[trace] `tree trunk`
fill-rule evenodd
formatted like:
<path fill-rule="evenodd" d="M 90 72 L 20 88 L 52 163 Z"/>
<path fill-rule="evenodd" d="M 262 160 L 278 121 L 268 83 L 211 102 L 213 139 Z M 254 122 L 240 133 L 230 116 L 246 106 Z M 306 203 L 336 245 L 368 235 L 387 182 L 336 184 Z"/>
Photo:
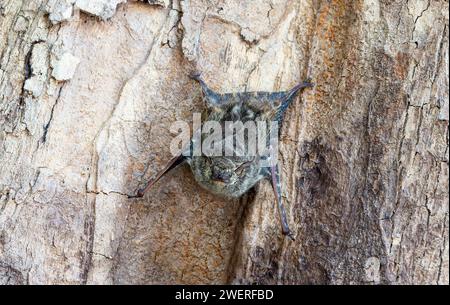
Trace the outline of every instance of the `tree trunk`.
<path fill-rule="evenodd" d="M 448 194 L 449 102 L 448 1 L 360 1 L 264 0 L 255 1 L 157 0 L 140 2 L 121 0 L 80 0 L 48 1 L 0 0 L 0 284 L 74 283 L 139 283 L 380 284 L 449 284 L 449 223 Z M 188 167 L 179 167 L 140 200 L 127 198 L 170 159 L 171 124 L 177 120 L 192 121 L 192 112 L 202 110 L 199 85 L 188 77 L 191 70 L 199 70 L 210 87 L 220 92 L 286 90 L 309 76 L 316 86 L 303 92 L 290 106 L 282 126 L 279 158 L 282 170 L 282 191 L 295 241 L 282 238 L 273 192 L 266 181 L 239 200 L 224 200 L 204 191 L 195 182 Z"/>

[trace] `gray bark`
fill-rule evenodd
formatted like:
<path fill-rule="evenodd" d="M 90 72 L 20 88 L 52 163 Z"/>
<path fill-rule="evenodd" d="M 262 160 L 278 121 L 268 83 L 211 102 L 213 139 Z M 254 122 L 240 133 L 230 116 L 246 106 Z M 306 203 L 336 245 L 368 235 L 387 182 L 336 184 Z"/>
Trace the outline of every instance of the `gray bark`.
<path fill-rule="evenodd" d="M 241 1 L 162 0 L 152 1 L 98 0 L 30 1 L 0 0 L 0 284 L 72 283 L 141 283 L 382 284 L 449 284 L 448 154 L 449 140 L 448 1 L 347 1 L 275 0 Z M 202 110 L 199 86 L 187 76 L 191 70 L 198 70 L 216 92 L 285 90 L 309 76 L 316 86 L 303 92 L 289 108 L 281 132 L 280 156 L 283 194 L 291 227 L 297 236 L 295 242 L 282 238 L 272 189 L 266 181 L 239 200 L 219 199 L 198 187 L 186 166 L 171 173 L 141 200 L 126 198 L 169 160 L 170 124 L 178 120 L 192 121 L 192 112 Z"/>

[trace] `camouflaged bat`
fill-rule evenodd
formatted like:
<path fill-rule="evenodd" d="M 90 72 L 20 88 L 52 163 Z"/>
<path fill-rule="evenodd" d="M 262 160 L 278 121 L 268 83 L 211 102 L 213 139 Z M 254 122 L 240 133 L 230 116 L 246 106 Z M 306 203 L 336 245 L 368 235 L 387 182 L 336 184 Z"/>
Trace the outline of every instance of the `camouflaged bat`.
<path fill-rule="evenodd" d="M 261 167 L 261 160 L 266 156 L 254 155 L 232 155 L 208 156 L 203 154 L 197 155 L 193 154 L 194 135 L 188 148 L 170 160 L 166 166 L 157 174 L 155 178 L 150 180 L 144 188 L 140 189 L 134 197 L 140 197 L 168 172 L 184 162 L 189 164 L 195 179 L 203 188 L 223 197 L 234 198 L 240 197 L 262 179 L 267 178 L 272 185 L 277 203 L 283 234 L 293 239 L 293 236 L 289 228 L 284 207 L 282 202 L 279 169 L 276 163 L 272 166 Z M 202 122 L 209 121 L 217 121 L 223 126 L 225 122 L 233 122 L 240 121 L 244 123 L 248 121 L 264 121 L 268 123 L 275 121 L 280 125 L 284 114 L 290 103 L 302 88 L 314 86 L 310 82 L 306 81 L 299 84 L 288 91 L 276 92 L 246 92 L 219 94 L 209 88 L 198 73 L 190 76 L 200 83 L 206 108 L 202 115 Z M 207 135 L 202 133 L 199 141 L 204 141 Z"/>

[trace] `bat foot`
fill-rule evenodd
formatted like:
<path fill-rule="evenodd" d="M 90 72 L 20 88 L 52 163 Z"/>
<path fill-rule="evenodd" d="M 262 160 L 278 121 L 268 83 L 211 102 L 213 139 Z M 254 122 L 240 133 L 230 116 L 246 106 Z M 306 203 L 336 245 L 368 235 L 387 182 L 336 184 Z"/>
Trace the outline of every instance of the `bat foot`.
<path fill-rule="evenodd" d="M 201 72 L 196 71 L 192 71 L 189 75 L 189 77 L 195 80 L 200 81 L 201 81 Z"/>
<path fill-rule="evenodd" d="M 311 78 L 309 78 L 305 79 L 301 84 L 300 83 L 301 87 L 314 87 L 315 84 L 313 83 Z"/>
<path fill-rule="evenodd" d="M 290 230 L 286 231 L 283 231 L 283 235 L 288 237 L 293 241 L 295 241 L 295 238 L 293 234 Z"/>
<path fill-rule="evenodd" d="M 142 198 L 144 195 L 144 191 L 143 189 L 139 189 L 135 195 L 128 195 L 129 200 L 130 199 L 137 198 Z"/>

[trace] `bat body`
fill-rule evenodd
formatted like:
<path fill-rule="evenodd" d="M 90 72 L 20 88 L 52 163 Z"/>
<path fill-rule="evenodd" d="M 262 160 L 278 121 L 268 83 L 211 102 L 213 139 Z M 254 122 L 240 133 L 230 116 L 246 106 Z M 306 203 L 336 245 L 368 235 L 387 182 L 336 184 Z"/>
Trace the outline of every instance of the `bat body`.
<path fill-rule="evenodd" d="M 192 152 L 194 144 L 205 144 L 210 134 L 204 130 L 193 137 L 186 152 L 172 158 L 163 170 L 158 173 L 155 178 L 149 181 L 146 186 L 138 191 L 136 197 L 140 197 L 166 173 L 180 164 L 186 162 L 190 165 L 195 180 L 204 188 L 213 193 L 224 197 L 233 198 L 240 197 L 262 179 L 268 179 L 271 183 L 275 194 L 281 221 L 283 234 L 293 238 L 292 234 L 288 226 L 284 208 L 282 203 L 280 181 L 278 166 L 274 160 L 269 160 L 273 155 L 249 149 L 252 137 L 249 130 L 242 129 L 242 126 L 259 126 L 265 124 L 266 128 L 262 130 L 264 136 L 263 140 L 268 152 L 272 149 L 270 141 L 270 124 L 274 122 L 279 125 L 288 106 L 300 89 L 313 86 L 308 82 L 303 82 L 288 91 L 276 92 L 246 92 L 219 94 L 209 88 L 198 74 L 193 76 L 201 85 L 206 109 L 202 114 L 202 122 L 214 122 L 226 131 L 214 143 L 220 147 L 219 154 L 208 155 L 202 151 L 199 155 Z M 230 129 L 226 122 L 241 122 L 240 128 Z M 239 131 L 241 133 L 242 145 L 236 145 Z M 229 132 L 227 137 L 227 127 Z"/>

